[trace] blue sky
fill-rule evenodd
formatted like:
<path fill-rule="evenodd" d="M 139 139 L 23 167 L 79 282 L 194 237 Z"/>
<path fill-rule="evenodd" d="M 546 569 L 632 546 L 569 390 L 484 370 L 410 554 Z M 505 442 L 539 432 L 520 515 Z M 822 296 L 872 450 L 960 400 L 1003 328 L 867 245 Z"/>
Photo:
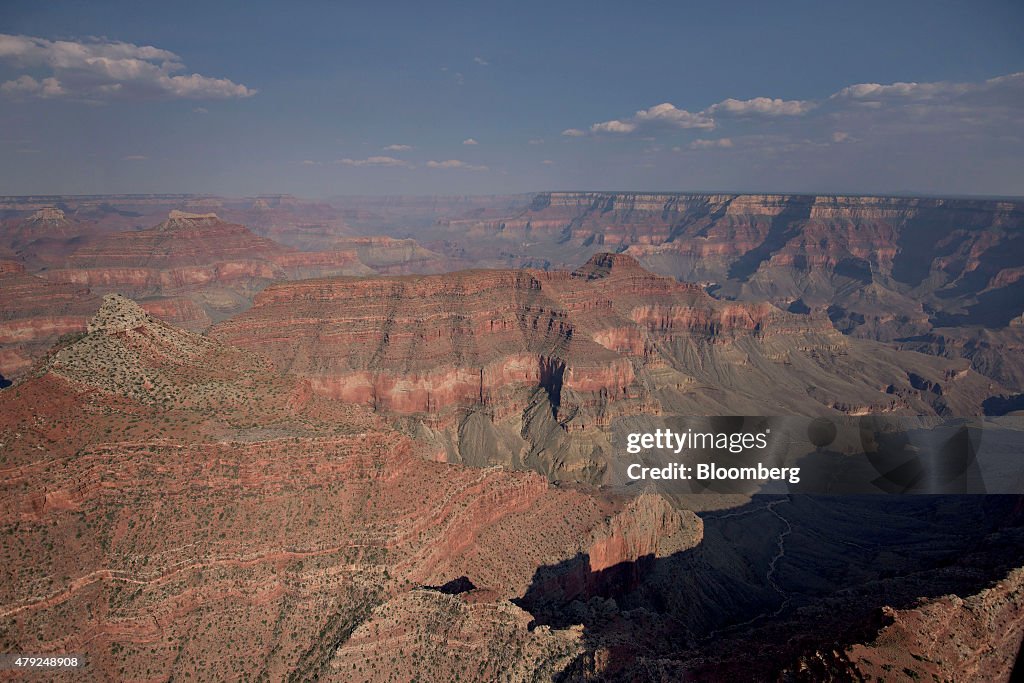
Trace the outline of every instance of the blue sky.
<path fill-rule="evenodd" d="M 970 2 L 683 2 L 349 3 L 27 2 L 7 0 L 0 14 L 0 194 L 57 193 L 190 192 L 243 195 L 284 191 L 315 198 L 343 194 L 505 193 L 549 189 L 648 189 L 1024 195 L 1024 3 L 1009 0 Z"/>

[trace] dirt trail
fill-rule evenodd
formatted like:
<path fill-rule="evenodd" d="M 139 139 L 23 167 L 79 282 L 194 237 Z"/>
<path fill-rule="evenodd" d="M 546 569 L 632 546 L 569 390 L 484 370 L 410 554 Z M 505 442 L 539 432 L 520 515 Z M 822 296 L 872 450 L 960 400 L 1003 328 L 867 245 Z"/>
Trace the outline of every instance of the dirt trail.
<path fill-rule="evenodd" d="M 765 577 L 766 583 L 783 599 L 779 607 L 770 612 L 763 612 L 741 623 L 731 624 L 711 631 L 701 642 L 707 642 L 722 634 L 751 625 L 763 619 L 776 617 L 783 613 L 790 604 L 791 599 L 780 587 L 775 579 L 778 562 L 786 555 L 785 540 L 793 531 L 792 523 L 775 509 L 779 504 L 791 502 L 788 496 L 770 502 L 762 508 L 735 513 L 730 513 L 716 518 L 719 519 L 740 516 L 766 510 L 782 522 L 784 526 L 776 538 L 777 550 L 769 562 Z"/>

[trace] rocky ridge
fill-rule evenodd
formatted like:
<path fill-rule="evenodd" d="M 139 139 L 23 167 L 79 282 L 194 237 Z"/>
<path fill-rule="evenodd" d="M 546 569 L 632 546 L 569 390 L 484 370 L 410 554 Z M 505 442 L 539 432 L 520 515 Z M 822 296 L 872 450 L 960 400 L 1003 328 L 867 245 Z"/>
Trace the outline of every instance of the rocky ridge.
<path fill-rule="evenodd" d="M 595 482 L 604 479 L 612 452 L 608 436 L 615 421 L 635 416 L 742 414 L 980 413 L 982 401 L 996 392 L 984 378 L 968 371 L 966 362 L 932 358 L 840 335 L 824 315 L 796 315 L 767 304 L 715 300 L 698 286 L 649 273 L 628 255 L 598 254 L 576 271 L 478 270 L 431 276 L 320 279 L 273 285 L 258 295 L 251 310 L 213 327 L 211 336 L 271 357 L 279 369 L 301 376 L 320 394 L 360 404 L 399 419 L 443 447 L 449 460 L 481 465 L 501 463 L 534 469 L 551 477 Z M 910 375 L 933 378 L 943 393 L 922 391 Z"/>

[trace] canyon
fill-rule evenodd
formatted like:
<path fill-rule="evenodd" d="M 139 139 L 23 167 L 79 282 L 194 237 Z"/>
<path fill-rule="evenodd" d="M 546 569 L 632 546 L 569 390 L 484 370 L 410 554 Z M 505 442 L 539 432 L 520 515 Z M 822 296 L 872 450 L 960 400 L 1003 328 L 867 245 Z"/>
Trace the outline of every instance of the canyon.
<path fill-rule="evenodd" d="M 633 680 L 638 677 L 713 679 L 822 672 L 899 670 L 945 677 L 1006 671 L 1024 634 L 1016 565 L 1024 550 L 1024 513 L 1018 497 L 755 497 L 735 508 L 696 514 L 651 491 L 629 496 L 586 485 L 550 482 L 536 473 L 450 463 L 431 440 L 408 433 L 368 407 L 322 394 L 302 374 L 280 373 L 272 358 L 164 323 L 124 296 L 106 295 L 82 334 L 66 337 L 38 361 L 27 378 L 0 393 L 1 562 L 0 643 L 4 649 L 88 652 L 91 678 L 174 677 L 201 670 L 203 679 L 308 677 L 366 681 L 496 679 Z M 942 653 L 918 637 L 938 620 L 948 625 Z M 598 258 L 579 274 L 599 280 L 623 264 Z M 983 654 L 968 654 L 980 637 L 987 644 Z M 80 680 L 78 673 L 54 673 L 54 680 Z M 1001 639 L 987 640 L 997 620 Z"/>
<path fill-rule="evenodd" d="M 1024 202 L 1017 200 L 847 196 L 601 192 L 549 192 L 533 195 L 520 202 L 498 200 L 489 212 L 477 209 L 456 217 L 439 213 L 433 225 L 416 229 L 415 236 L 423 243 L 470 263 L 492 267 L 571 268 L 598 251 L 625 252 L 656 273 L 706 285 L 717 298 L 772 302 L 786 310 L 823 312 L 846 334 L 905 345 L 916 350 L 943 349 L 942 353 L 961 353 L 996 380 L 1020 391 L 1018 363 L 996 367 L 973 349 L 979 328 L 990 331 L 985 343 L 994 355 L 1013 356 L 1024 319 L 1024 270 Z M 414 234 L 392 228 L 387 234 Z"/>
<path fill-rule="evenodd" d="M 431 461 L 429 452 L 359 407 L 318 398 L 302 380 L 270 374 L 265 359 L 157 321 L 129 299 L 107 295 L 84 335 L 55 349 L 32 377 L 0 395 L 0 457 L 4 473 L 0 522 L 8 531 L 0 545 L 4 561 L 0 615 L 0 638 L 5 649 L 26 645 L 89 652 L 94 674 L 120 678 L 201 670 L 211 677 L 325 673 L 353 655 L 334 651 L 329 644 L 373 614 L 376 620 L 395 608 L 422 633 L 449 608 L 425 587 L 465 576 L 476 588 L 475 604 L 494 613 L 494 627 L 535 650 L 540 671 L 573 658 L 580 650 L 579 633 L 531 634 L 525 613 L 509 601 L 526 590 L 538 563 L 598 548 L 603 562 L 630 562 L 644 555 L 668 553 L 700 541 L 700 519 L 674 512 L 658 497 L 631 502 L 554 488 L 538 475 L 493 468 L 468 469 Z M 652 515 L 661 517 L 659 533 L 635 531 Z M 450 656 L 444 663 L 461 671 L 478 661 Z M 358 664 L 386 670 L 378 656 L 366 652 Z M 491 557 L 517 547 L 517 556 L 498 564 Z M 31 568 L 17 560 L 26 551 L 34 557 Z M 426 600 L 416 611 L 404 606 L 408 600 Z M 236 657 L 240 646 L 252 656 Z"/>
<path fill-rule="evenodd" d="M 549 192 L 493 197 L 341 197 L 315 202 L 282 195 L 241 198 L 182 195 L 1 198 L 0 207 L 0 650 L 88 653 L 87 679 L 500 680 L 996 680 L 1014 677 L 1024 632 L 1024 506 L 1019 495 L 843 496 L 770 491 L 684 493 L 621 484 L 621 434 L 744 415 L 845 419 L 878 416 L 981 420 L 1024 408 L 1022 202 L 979 199 L 602 192 Z M 54 680 L 82 680 L 82 672 L 55 672 Z"/>
<path fill-rule="evenodd" d="M 211 337 L 266 355 L 281 372 L 303 377 L 321 395 L 364 406 L 402 421 L 407 428 L 443 448 L 448 461 L 530 468 L 556 480 L 605 483 L 615 451 L 610 432 L 623 420 L 653 421 L 662 426 L 675 416 L 730 414 L 763 415 L 978 415 L 986 398 L 1005 390 L 971 369 L 968 361 L 902 351 L 881 343 L 842 335 L 823 314 L 792 314 L 769 304 L 716 300 L 700 287 L 646 272 L 631 255 L 600 253 L 575 271 L 505 270 L 460 271 L 439 276 L 344 277 L 275 284 L 258 294 L 251 309 L 211 328 Z"/>

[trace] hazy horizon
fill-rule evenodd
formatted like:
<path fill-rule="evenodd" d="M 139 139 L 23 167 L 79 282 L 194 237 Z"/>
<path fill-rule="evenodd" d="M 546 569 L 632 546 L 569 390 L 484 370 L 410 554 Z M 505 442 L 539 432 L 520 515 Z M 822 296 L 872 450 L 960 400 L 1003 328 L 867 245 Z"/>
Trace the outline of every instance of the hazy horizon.
<path fill-rule="evenodd" d="M 0 198 L 25 199 L 65 198 L 80 199 L 94 197 L 170 197 L 211 198 L 231 200 L 289 197 L 308 202 L 328 202 L 352 199 L 430 198 L 455 198 L 524 197 L 541 194 L 610 194 L 633 195 L 637 194 L 698 196 L 711 195 L 730 195 L 745 196 L 776 195 L 793 197 L 810 196 L 843 197 L 861 197 L 995 201 L 1024 201 L 1024 195 L 978 194 L 951 193 L 947 194 L 904 191 L 895 191 L 887 193 L 863 193 L 830 191 L 754 190 L 711 189 L 705 190 L 640 189 L 547 189 L 502 193 L 487 192 L 465 193 L 356 193 L 325 196 L 306 195 L 289 192 L 264 192 L 248 194 L 222 194 L 191 192 L 89 193 L 85 194 L 51 193 L 18 194 L 0 195 Z"/>

